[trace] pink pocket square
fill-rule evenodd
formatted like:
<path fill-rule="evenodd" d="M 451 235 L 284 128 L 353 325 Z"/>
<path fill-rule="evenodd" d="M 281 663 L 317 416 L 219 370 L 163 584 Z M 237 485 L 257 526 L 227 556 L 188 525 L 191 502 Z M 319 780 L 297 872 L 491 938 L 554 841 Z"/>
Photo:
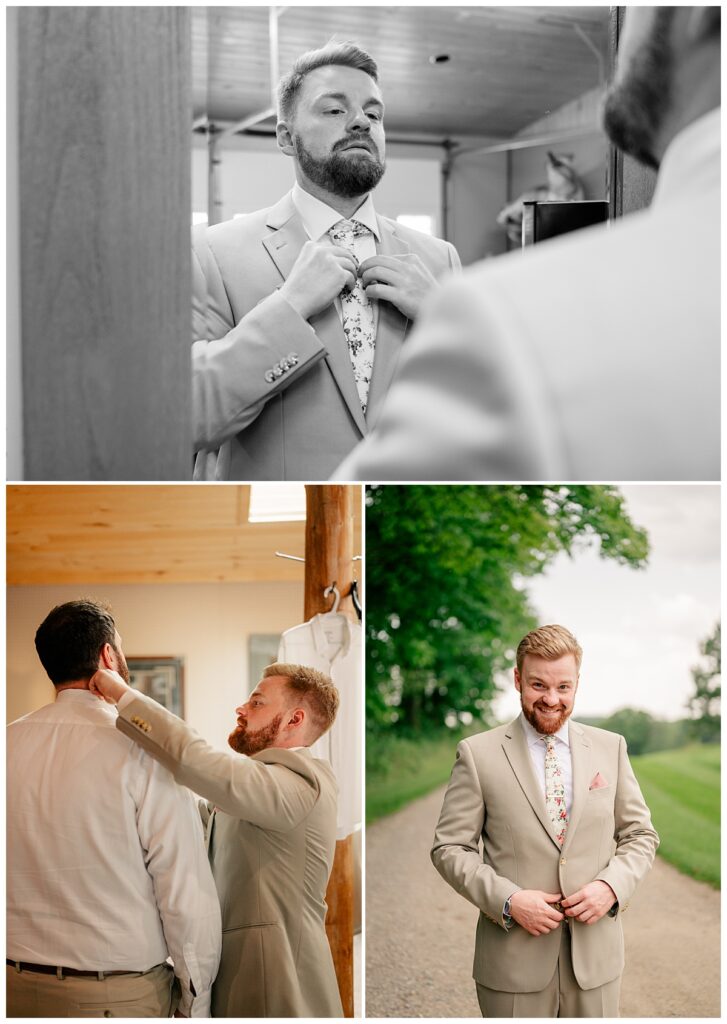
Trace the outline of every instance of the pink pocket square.
<path fill-rule="evenodd" d="M 589 790 L 599 789 L 608 787 L 608 783 L 602 775 L 598 771 L 590 783 Z"/>

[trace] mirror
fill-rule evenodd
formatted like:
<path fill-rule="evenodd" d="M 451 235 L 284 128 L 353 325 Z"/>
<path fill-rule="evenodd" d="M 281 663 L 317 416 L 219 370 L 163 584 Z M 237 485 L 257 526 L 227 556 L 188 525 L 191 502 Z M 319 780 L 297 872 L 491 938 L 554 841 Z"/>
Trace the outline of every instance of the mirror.
<path fill-rule="evenodd" d="M 374 195 L 378 212 L 454 242 L 464 264 L 499 255 L 518 244 L 522 199 L 608 199 L 609 145 L 599 126 L 598 112 L 609 69 L 609 7 L 209 7 L 192 9 L 194 125 L 192 148 L 194 223 L 215 223 L 273 205 L 294 183 L 292 162 L 278 151 L 275 139 L 274 85 L 298 55 L 331 39 L 356 41 L 376 59 L 386 106 L 387 170 Z"/>

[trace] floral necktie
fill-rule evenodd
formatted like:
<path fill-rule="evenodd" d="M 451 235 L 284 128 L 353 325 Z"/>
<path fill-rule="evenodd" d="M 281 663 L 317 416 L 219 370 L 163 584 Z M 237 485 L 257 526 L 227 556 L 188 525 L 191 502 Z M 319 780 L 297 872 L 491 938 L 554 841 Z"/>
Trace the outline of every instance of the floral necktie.
<path fill-rule="evenodd" d="M 366 411 L 373 366 L 375 341 L 374 311 L 370 301 L 365 293 L 361 279 L 357 276 L 355 287 L 350 291 L 344 290 L 340 295 L 342 310 L 342 325 L 347 341 L 357 389 L 363 412 Z M 332 241 L 351 252 L 357 267 L 361 261 L 357 252 L 357 239 L 371 234 L 370 229 L 358 221 L 341 220 L 328 231 Z"/>
<path fill-rule="evenodd" d="M 555 739 L 552 735 L 543 737 L 546 746 L 545 767 L 545 788 L 546 808 L 555 827 L 557 841 L 561 846 L 564 841 L 568 824 L 568 816 L 566 807 L 565 792 L 562 768 L 555 749 Z"/>

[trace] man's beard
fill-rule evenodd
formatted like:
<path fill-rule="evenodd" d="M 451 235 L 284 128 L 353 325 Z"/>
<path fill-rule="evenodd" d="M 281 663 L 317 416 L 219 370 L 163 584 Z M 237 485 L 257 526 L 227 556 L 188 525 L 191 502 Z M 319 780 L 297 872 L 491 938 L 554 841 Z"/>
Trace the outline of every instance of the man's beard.
<path fill-rule="evenodd" d="M 538 713 L 538 705 L 541 703 L 536 701 L 532 708 L 527 708 L 521 696 L 521 706 L 524 716 L 537 732 L 543 735 L 555 734 L 563 725 L 570 716 L 572 712 L 572 708 L 565 708 L 561 705 L 559 715 L 543 715 Z"/>
<path fill-rule="evenodd" d="M 371 140 L 365 138 L 360 141 L 362 145 L 371 147 L 371 158 L 360 154 L 347 153 L 342 150 L 356 140 L 349 137 L 336 143 L 331 154 L 323 158 L 314 157 L 306 148 L 299 135 L 293 135 L 293 143 L 298 163 L 308 179 L 333 194 L 346 198 L 354 198 L 369 192 L 378 184 L 385 170 L 385 165 L 380 159 Z"/>
<path fill-rule="evenodd" d="M 606 96 L 603 111 L 603 122 L 605 130 L 612 142 L 621 150 L 652 169 L 659 169 L 659 159 L 656 154 L 658 136 L 671 105 L 674 61 L 669 35 L 676 8 L 663 7 L 655 9 L 654 20 L 648 38 L 643 41 L 632 57 L 629 68 L 622 80 L 611 87 Z"/>
<path fill-rule="evenodd" d="M 123 652 L 113 644 L 110 644 L 116 655 L 118 664 L 116 670 L 128 686 L 130 680 L 130 676 L 128 666 Z"/>
<path fill-rule="evenodd" d="M 259 752 L 272 746 L 277 736 L 283 716 L 280 712 L 269 725 L 255 731 L 249 731 L 246 725 L 239 725 L 228 735 L 228 745 L 237 752 L 248 756 Z"/>

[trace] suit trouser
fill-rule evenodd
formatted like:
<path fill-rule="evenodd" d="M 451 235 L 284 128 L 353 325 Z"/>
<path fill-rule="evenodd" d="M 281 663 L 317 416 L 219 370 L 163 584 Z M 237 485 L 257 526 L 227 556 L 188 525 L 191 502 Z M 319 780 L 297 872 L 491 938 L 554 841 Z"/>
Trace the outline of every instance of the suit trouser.
<path fill-rule="evenodd" d="M 515 993 L 493 990 L 477 983 L 477 995 L 483 1017 L 618 1017 L 618 1011 L 621 977 L 596 988 L 587 990 L 580 988 L 573 973 L 571 951 L 570 927 L 561 926 L 562 934 L 560 951 L 554 976 L 545 989 L 535 992 Z"/>
<path fill-rule="evenodd" d="M 106 976 L 101 981 L 96 977 L 67 975 L 60 979 L 55 975 L 6 967 L 7 998 L 6 1015 L 12 1017 L 171 1017 L 177 1002 L 174 974 L 170 966 L 165 962 L 143 973 Z"/>

